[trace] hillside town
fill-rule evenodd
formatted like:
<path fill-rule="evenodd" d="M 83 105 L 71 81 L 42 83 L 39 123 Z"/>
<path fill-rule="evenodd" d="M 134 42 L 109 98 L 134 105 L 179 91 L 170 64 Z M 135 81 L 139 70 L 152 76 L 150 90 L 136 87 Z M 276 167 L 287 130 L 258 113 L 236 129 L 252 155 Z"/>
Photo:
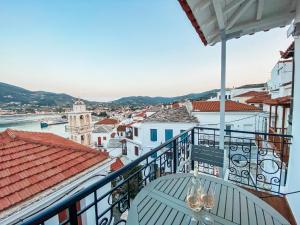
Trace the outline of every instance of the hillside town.
<path fill-rule="evenodd" d="M 178 0 L 181 16 L 197 36 L 204 46 L 220 44 L 220 88 L 208 85 L 204 92 L 171 97 L 132 96 L 105 102 L 90 101 L 78 96 L 40 91 L 32 91 L 0 82 L 0 119 L 4 121 L 0 126 L 0 225 L 201 225 L 226 224 L 257 225 L 296 225 L 300 223 L 299 141 L 300 125 L 297 116 L 300 112 L 300 0 L 279 1 L 261 0 L 210 0 Z M 276 63 L 268 69 L 268 78 L 264 83 L 245 82 L 233 87 L 226 85 L 226 41 L 234 42 L 242 37 L 288 25 L 287 35 L 290 41 L 288 46 L 277 53 Z M 78 90 L 79 94 L 86 94 L 85 85 L 95 88 L 98 93 L 106 93 L 105 78 L 110 76 L 96 72 L 102 76 L 98 81 L 85 67 Z M 82 41 L 88 48 L 81 48 L 79 61 L 73 60 L 70 64 L 81 64 L 71 72 L 84 68 L 81 62 L 95 58 L 97 63 L 111 57 L 112 65 L 117 67 L 117 57 L 108 54 L 103 58 L 84 54 L 92 49 L 88 40 L 78 38 L 78 46 Z M 118 18 L 119 33 L 105 36 L 110 43 L 109 50 L 121 48 L 116 41 L 122 38 L 123 28 Z M 119 77 L 118 83 L 129 92 L 132 83 L 140 83 L 138 72 L 125 82 Z M 69 7 L 54 7 L 54 15 L 58 16 L 61 8 L 69 18 L 89 16 L 69 13 Z M 120 57 L 124 62 L 135 61 L 134 70 L 138 67 L 141 52 L 135 53 L 129 58 Z M 88 35 L 96 38 L 94 24 L 83 23 L 85 27 L 94 30 Z M 88 6 L 88 13 L 92 10 L 91 4 L 74 5 L 80 9 Z M 153 88 L 153 93 L 161 88 L 157 83 L 150 83 Z M 161 51 L 155 57 L 168 51 L 155 41 Z M 117 5 L 112 6 L 119 13 L 125 9 Z M 144 20 L 142 25 L 148 29 L 154 20 L 147 24 Z M 44 31 L 49 37 L 64 38 Z M 65 87 L 63 81 L 58 80 L 57 86 Z M 129 36 L 137 46 L 137 37 Z M 124 63 L 119 72 L 127 69 Z M 74 35 L 69 29 L 63 29 L 67 33 Z M 175 57 L 181 57 L 179 48 Z M 85 36 L 85 31 L 80 31 L 80 36 Z M 73 80 L 68 79 L 68 84 L 73 85 Z M 180 86 L 187 86 L 181 79 Z M 144 17 L 146 11 L 138 12 Z M 65 68 L 57 63 L 56 68 Z M 206 74 L 201 74 L 204 83 Z M 135 16 L 130 22 L 137 21 Z M 172 60 L 172 66 L 178 66 Z M 194 64 L 188 61 L 188 67 Z M 76 23 L 76 28 L 83 24 Z M 114 82 L 117 77 L 110 77 Z"/>
<path fill-rule="evenodd" d="M 50 133 L 35 133 L 8 129 L 1 133 L 1 150 L 5 148 L 7 153 L 2 155 L 1 168 L 16 168 L 14 174 L 8 173 L 2 170 L 1 189 L 2 196 L 0 200 L 1 210 L 0 218 L 1 224 L 11 224 L 23 218 L 27 213 L 38 210 L 64 196 L 68 196 L 80 189 L 96 181 L 98 177 L 104 176 L 123 167 L 149 152 L 165 142 L 196 126 L 215 129 L 219 127 L 220 107 L 220 91 L 217 96 L 206 100 L 183 101 L 151 106 L 135 107 L 122 107 L 112 110 L 106 107 L 96 109 L 92 111 L 87 109 L 85 103 L 79 99 L 74 102 L 72 109 L 67 109 L 67 124 L 64 129 L 69 133 L 69 137 L 66 139 Z M 263 84 L 249 84 L 235 88 L 227 88 L 225 105 L 226 117 L 226 135 L 230 135 L 232 130 L 240 131 L 279 134 L 290 134 L 292 113 L 290 109 L 293 92 L 293 42 L 287 49 L 281 52 L 278 61 L 271 70 L 270 80 Z M 87 197 L 77 205 L 78 209 L 92 202 L 93 198 Z M 87 216 L 81 218 L 83 224 L 92 224 L 89 220 L 95 216 Z M 63 221 L 66 213 L 61 213 L 52 221 Z M 213 168 L 214 174 L 219 174 L 222 172 L 217 168 Z M 107 197 L 103 201 L 103 210 L 107 205 Z M 107 185 L 102 191 L 107 191 L 111 188 Z M 15 160 L 4 162 L 7 157 Z M 39 177 L 48 178 L 43 182 Z M 94 115 L 102 115 L 98 120 Z M 39 164 L 39 169 L 32 169 Z M 57 170 L 65 172 L 57 174 Z M 30 182 L 25 178 L 29 176 Z M 11 190 L 12 185 L 17 186 Z M 40 156 L 36 155 L 38 151 Z"/>

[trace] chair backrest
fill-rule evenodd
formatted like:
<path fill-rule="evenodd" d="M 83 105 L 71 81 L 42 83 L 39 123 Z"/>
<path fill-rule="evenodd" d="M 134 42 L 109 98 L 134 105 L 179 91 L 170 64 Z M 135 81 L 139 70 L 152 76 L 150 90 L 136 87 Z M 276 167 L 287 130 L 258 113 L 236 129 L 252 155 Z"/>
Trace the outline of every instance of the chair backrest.
<path fill-rule="evenodd" d="M 219 167 L 223 167 L 224 155 L 224 151 L 220 149 L 214 147 L 202 145 L 192 145 L 191 148 L 191 158 L 189 158 L 193 161 L 197 161 L 202 163 L 206 163 L 210 165 Z"/>

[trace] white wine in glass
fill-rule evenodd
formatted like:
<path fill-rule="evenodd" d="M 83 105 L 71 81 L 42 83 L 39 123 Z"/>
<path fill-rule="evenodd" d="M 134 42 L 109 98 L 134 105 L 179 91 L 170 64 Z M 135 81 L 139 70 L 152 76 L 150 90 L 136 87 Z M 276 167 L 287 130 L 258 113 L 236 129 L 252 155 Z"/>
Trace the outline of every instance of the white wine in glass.
<path fill-rule="evenodd" d="M 203 203 L 203 206 L 205 210 L 210 210 L 214 208 L 215 204 L 215 191 L 216 187 L 214 183 L 211 183 L 211 184 L 208 191 L 202 195 L 201 199 Z M 205 213 L 203 217 L 203 223 L 207 225 L 211 225 L 214 224 L 214 219 L 207 213 Z"/>

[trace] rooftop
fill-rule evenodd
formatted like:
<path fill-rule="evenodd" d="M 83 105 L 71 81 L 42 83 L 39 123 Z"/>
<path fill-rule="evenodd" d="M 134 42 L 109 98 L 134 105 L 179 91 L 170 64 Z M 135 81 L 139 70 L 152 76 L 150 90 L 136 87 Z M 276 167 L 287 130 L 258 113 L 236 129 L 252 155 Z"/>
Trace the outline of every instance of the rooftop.
<path fill-rule="evenodd" d="M 91 132 L 96 133 L 109 133 L 113 131 L 113 128 L 112 127 L 104 126 L 99 126 L 95 127 L 95 129 Z"/>
<path fill-rule="evenodd" d="M 267 94 L 269 95 L 258 95 L 251 98 L 247 100 L 246 99 L 246 103 L 262 103 L 267 100 L 270 99 L 271 99 L 271 95 Z"/>
<path fill-rule="evenodd" d="M 142 123 L 147 122 L 182 122 L 193 123 L 197 123 L 198 121 L 195 117 L 191 116 L 190 115 L 185 107 L 181 107 L 183 108 L 169 109 L 162 109 L 145 119 Z"/>
<path fill-rule="evenodd" d="M 115 125 L 119 123 L 119 121 L 115 119 L 110 118 L 106 118 L 104 119 L 103 119 L 95 123 L 95 125 Z"/>
<path fill-rule="evenodd" d="M 219 112 L 220 110 L 220 101 L 194 101 L 193 103 L 192 101 L 193 111 L 204 112 Z M 260 111 L 260 109 L 254 106 L 236 102 L 234 101 L 226 101 L 225 104 L 225 111 Z"/>
<path fill-rule="evenodd" d="M 268 93 L 264 91 L 249 91 L 247 92 L 246 92 L 236 96 L 234 97 L 251 97 L 261 95 L 267 95 Z"/>
<path fill-rule="evenodd" d="M 116 158 L 116 161 L 115 162 L 111 164 L 111 171 L 115 171 L 123 167 L 124 165 L 120 158 Z"/>
<path fill-rule="evenodd" d="M 264 103 L 270 105 L 289 105 L 291 104 L 291 100 L 292 100 L 291 96 L 285 96 L 283 97 L 277 97 L 279 98 L 265 100 Z"/>
<path fill-rule="evenodd" d="M 107 154 L 103 153 L 50 133 L 27 132 L 8 129 L 0 134 L 0 154 L 1 158 L 0 165 L 0 211 L 16 205 L 70 178 L 103 161 L 108 158 Z"/>

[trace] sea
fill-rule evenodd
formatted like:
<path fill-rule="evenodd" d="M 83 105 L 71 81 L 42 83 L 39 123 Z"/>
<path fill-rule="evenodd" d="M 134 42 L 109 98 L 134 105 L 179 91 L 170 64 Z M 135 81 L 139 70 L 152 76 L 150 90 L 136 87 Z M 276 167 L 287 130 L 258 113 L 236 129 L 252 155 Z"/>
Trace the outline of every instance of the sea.
<path fill-rule="evenodd" d="M 57 118 L 59 118 L 63 115 L 55 114 L 45 114 L 39 115 L 31 114 L 29 115 L 1 115 L 0 118 L 0 133 L 8 128 L 9 128 L 17 130 L 29 131 L 38 132 L 49 132 L 64 137 L 68 137 L 68 133 L 65 130 L 65 124 L 51 125 L 45 128 L 41 128 L 40 123 L 43 120 L 49 120 Z"/>

